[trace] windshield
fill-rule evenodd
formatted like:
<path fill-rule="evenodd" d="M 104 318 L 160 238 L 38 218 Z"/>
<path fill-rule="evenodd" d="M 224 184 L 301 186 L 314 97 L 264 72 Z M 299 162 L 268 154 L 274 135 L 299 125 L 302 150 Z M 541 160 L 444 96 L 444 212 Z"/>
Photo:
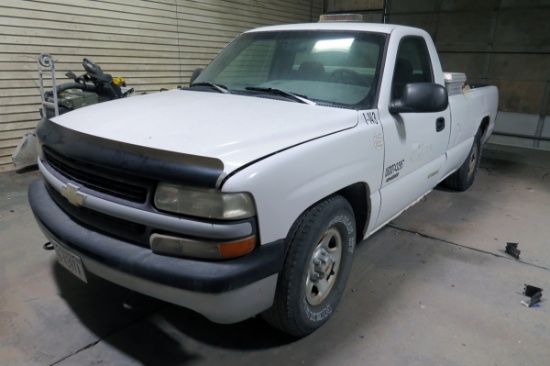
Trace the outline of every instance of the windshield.
<path fill-rule="evenodd" d="M 306 31 L 251 32 L 241 35 L 230 44 L 215 58 L 194 83 L 213 83 L 227 87 L 234 93 L 256 95 L 261 91 L 253 91 L 245 89 L 251 87 L 276 89 L 302 96 L 318 104 L 361 109 L 370 109 L 374 101 L 386 35 L 364 32 L 336 31 Z"/>

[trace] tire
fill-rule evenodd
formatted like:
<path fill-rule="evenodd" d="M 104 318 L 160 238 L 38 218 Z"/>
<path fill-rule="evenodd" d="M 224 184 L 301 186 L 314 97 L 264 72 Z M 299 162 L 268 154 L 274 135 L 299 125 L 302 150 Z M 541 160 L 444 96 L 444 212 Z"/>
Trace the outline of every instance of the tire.
<path fill-rule="evenodd" d="M 482 148 L 481 144 L 482 136 L 482 130 L 479 129 L 474 138 L 473 144 L 467 158 L 458 170 L 444 180 L 443 185 L 449 188 L 460 191 L 465 191 L 472 186 L 476 176 L 480 162 Z"/>
<path fill-rule="evenodd" d="M 333 196 L 309 208 L 293 226 L 286 240 L 287 250 L 283 271 L 279 278 L 273 306 L 261 315 L 271 325 L 286 333 L 299 337 L 306 336 L 325 324 L 334 312 L 343 293 L 352 264 L 356 240 L 356 227 L 352 207 L 342 196 Z"/>

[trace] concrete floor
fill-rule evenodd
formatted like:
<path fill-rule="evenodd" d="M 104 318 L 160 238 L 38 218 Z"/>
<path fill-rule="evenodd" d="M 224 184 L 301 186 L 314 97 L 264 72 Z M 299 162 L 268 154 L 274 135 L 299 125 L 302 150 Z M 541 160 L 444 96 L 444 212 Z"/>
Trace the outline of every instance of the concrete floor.
<path fill-rule="evenodd" d="M 42 250 L 45 240 L 34 222 L 26 198 L 26 186 L 39 175 L 36 171 L 0 174 L 0 365 L 11 365 L 371 365 L 548 365 L 550 361 L 550 302 L 544 298 L 539 307 L 531 308 L 521 305 L 523 287 L 526 283 L 550 290 L 550 153 L 491 145 L 485 149 L 477 181 L 468 192 L 460 193 L 438 189 L 385 228 L 358 246 L 350 281 L 337 312 L 329 323 L 311 336 L 297 341 L 275 331 L 257 318 L 230 326 L 213 324 L 191 311 L 147 298 L 137 310 L 127 311 L 120 305 L 127 294 L 123 289 L 91 275 L 87 286 L 57 264 L 54 253 Z M 504 253 L 505 242 L 518 242 L 522 258 L 518 261 Z"/>

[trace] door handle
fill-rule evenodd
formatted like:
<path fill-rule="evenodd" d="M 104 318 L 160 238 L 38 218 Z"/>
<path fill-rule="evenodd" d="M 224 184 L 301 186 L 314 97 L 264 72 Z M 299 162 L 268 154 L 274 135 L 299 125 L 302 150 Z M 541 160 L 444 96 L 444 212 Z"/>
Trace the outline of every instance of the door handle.
<path fill-rule="evenodd" d="M 439 132 L 445 129 L 445 119 L 444 117 L 440 117 L 436 119 L 436 132 Z"/>

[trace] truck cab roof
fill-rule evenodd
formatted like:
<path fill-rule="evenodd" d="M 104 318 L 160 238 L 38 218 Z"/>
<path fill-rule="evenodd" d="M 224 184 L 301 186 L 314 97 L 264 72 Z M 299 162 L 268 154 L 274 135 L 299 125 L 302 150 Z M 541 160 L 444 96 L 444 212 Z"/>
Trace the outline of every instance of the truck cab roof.
<path fill-rule="evenodd" d="M 400 25 L 390 24 L 383 24 L 359 22 L 325 22 L 321 23 L 307 23 L 283 25 L 269 26 L 261 27 L 250 30 L 244 33 L 257 32 L 286 31 L 305 30 L 331 30 L 354 31 L 362 31 L 379 33 L 390 34 L 396 29 L 411 29 L 418 30 L 418 28 L 409 27 Z"/>

